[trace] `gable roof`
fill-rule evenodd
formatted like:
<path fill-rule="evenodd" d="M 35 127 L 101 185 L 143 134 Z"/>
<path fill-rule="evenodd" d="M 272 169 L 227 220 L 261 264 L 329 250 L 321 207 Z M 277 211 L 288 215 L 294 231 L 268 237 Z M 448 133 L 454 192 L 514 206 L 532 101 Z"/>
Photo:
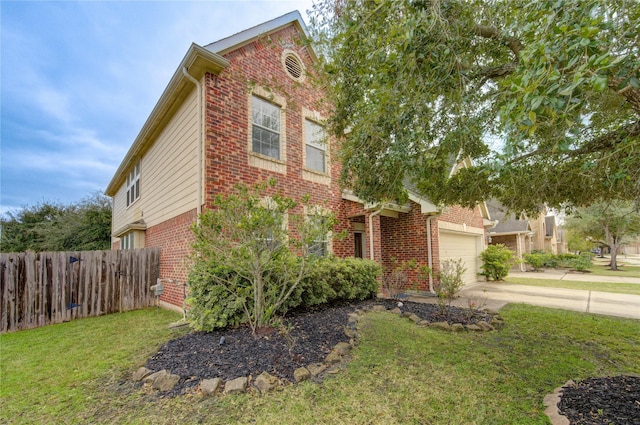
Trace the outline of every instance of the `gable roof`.
<path fill-rule="evenodd" d="M 193 43 L 174 73 L 171 79 L 151 113 L 125 156 L 105 190 L 105 194 L 113 197 L 126 178 L 127 173 L 143 154 L 154 142 L 155 138 L 180 106 L 182 102 L 194 87 L 185 73 L 199 81 L 206 72 L 217 74 L 229 66 L 229 61 L 221 55 L 250 43 L 257 38 L 274 32 L 292 23 L 307 38 L 309 33 L 299 11 L 294 11 L 203 47 Z M 308 50 L 315 61 L 316 57 L 310 47 Z"/>
<path fill-rule="evenodd" d="M 504 206 L 494 199 L 485 203 L 486 204 L 492 219 L 499 221 L 496 226 L 489 230 L 489 233 L 496 234 L 506 234 L 523 233 L 531 231 L 529 220 L 521 220 L 515 217 L 514 213 L 509 213 Z"/>
<path fill-rule="evenodd" d="M 231 51 L 250 43 L 258 38 L 263 37 L 275 32 L 288 25 L 294 24 L 300 33 L 304 35 L 308 40 L 309 33 L 300 13 L 296 10 L 261 24 L 204 46 L 204 48 L 216 54 L 223 55 Z M 310 49 L 313 59 L 316 59 L 315 53 Z"/>

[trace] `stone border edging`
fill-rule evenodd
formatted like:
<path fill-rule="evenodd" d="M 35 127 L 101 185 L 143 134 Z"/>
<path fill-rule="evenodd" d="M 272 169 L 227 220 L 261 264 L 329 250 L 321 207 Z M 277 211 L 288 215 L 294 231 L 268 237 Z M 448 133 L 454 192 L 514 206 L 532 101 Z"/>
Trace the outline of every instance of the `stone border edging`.
<path fill-rule="evenodd" d="M 416 314 L 402 311 L 399 306 L 389 310 L 383 304 L 377 304 L 358 309 L 348 315 L 347 323 L 344 328 L 345 335 L 349 338 L 349 342 L 338 342 L 321 363 L 313 363 L 293 370 L 295 383 L 311 380 L 320 384 L 326 376 L 338 374 L 345 366 L 351 349 L 356 346 L 360 337 L 358 323 L 361 317 L 370 311 L 377 312 L 388 312 L 407 318 L 420 327 L 430 327 L 455 332 L 471 331 L 476 332 L 492 331 L 504 324 L 498 312 L 486 310 L 492 317 L 491 324 L 481 321 L 476 324 L 466 325 L 459 323 L 450 325 L 446 322 L 431 322 L 422 319 Z M 197 390 L 202 396 L 208 396 L 216 393 L 229 394 L 240 393 L 255 389 L 261 394 L 287 385 L 287 382 L 264 371 L 253 380 L 252 376 L 240 377 L 224 382 L 221 378 L 205 379 L 201 380 Z M 132 376 L 133 381 L 141 382 L 148 388 L 162 392 L 170 391 L 180 381 L 180 376 L 165 370 L 155 372 L 144 367 L 140 367 Z"/>
<path fill-rule="evenodd" d="M 570 422 L 568 418 L 560 413 L 558 406 L 562 395 L 564 387 L 574 384 L 574 380 L 569 380 L 562 386 L 555 389 L 553 393 L 545 396 L 543 400 L 543 403 L 545 407 L 544 413 L 546 414 L 550 421 L 552 425 L 570 425 Z"/>

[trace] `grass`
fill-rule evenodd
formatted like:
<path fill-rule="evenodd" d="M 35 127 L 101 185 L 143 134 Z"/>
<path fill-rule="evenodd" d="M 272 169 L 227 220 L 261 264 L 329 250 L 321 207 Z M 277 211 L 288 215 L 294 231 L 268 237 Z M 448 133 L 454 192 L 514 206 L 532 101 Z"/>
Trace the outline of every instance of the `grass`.
<path fill-rule="evenodd" d="M 127 379 L 163 341 L 175 335 L 165 325 L 178 317 L 169 312 L 148 310 L 84 320 L 1 336 L 2 358 L 2 376 L 0 422 L 18 423 L 59 423 L 188 424 L 195 423 L 228 424 L 239 423 L 274 424 L 548 424 L 542 403 L 543 397 L 570 379 L 578 380 L 593 376 L 640 373 L 640 321 L 614 318 L 522 305 L 509 305 L 502 310 L 506 328 L 490 333 L 453 333 L 423 328 L 389 313 L 372 313 L 361 319 L 362 338 L 345 370 L 321 384 L 303 383 L 262 396 L 252 394 L 203 398 L 196 395 L 168 399 L 145 393 Z"/>
<path fill-rule="evenodd" d="M 593 275 L 606 276 L 627 277 L 631 277 L 640 278 L 640 267 L 636 266 L 630 266 L 626 265 L 622 266 L 619 265 L 625 261 L 620 257 L 618 257 L 618 261 L 619 271 L 611 271 L 607 265 L 599 264 L 595 264 L 593 268 L 589 270 Z"/>
<path fill-rule="evenodd" d="M 106 382 L 112 382 L 122 379 L 131 369 L 144 364 L 150 352 L 179 331 L 169 331 L 167 324 L 180 318 L 177 314 L 163 310 L 150 309 L 85 319 L 7 334 L 0 336 L 0 423 L 64 423 L 69 418 L 75 418 L 69 423 L 80 423 L 78 416 L 87 410 L 99 395 L 99 386 Z"/>
<path fill-rule="evenodd" d="M 635 295 L 640 295 L 640 285 L 631 283 L 607 282 L 588 282 L 564 280 L 527 278 L 512 277 L 506 276 L 505 282 L 513 284 L 529 285 L 534 286 L 572 289 L 619 293 Z"/>

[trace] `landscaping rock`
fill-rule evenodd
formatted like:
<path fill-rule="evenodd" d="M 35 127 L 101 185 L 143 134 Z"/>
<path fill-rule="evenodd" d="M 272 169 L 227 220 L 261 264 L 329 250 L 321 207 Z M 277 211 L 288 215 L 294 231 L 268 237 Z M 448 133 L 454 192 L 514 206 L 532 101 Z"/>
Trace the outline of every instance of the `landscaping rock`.
<path fill-rule="evenodd" d="M 333 364 L 338 363 L 341 361 L 341 357 L 339 353 L 334 349 L 327 355 L 325 359 L 325 363 L 329 364 Z"/>
<path fill-rule="evenodd" d="M 451 329 L 455 332 L 463 332 L 465 329 L 464 325 L 463 325 L 459 323 L 453 323 L 455 324 L 451 325 Z"/>
<path fill-rule="evenodd" d="M 414 314 L 408 311 L 406 311 L 401 313 L 401 317 L 407 318 L 411 316 L 412 315 Z"/>
<path fill-rule="evenodd" d="M 150 369 L 148 369 L 145 367 L 140 367 L 133 375 L 132 379 L 135 381 L 141 381 L 145 378 L 153 373 Z"/>
<path fill-rule="evenodd" d="M 424 326 L 429 326 L 430 322 L 427 320 L 422 320 L 417 323 L 418 326 L 426 327 Z"/>
<path fill-rule="evenodd" d="M 279 386 L 279 379 L 265 371 L 257 377 L 253 384 L 261 393 L 265 393 Z"/>
<path fill-rule="evenodd" d="M 480 321 L 476 324 L 484 330 L 482 331 L 489 331 L 494 330 L 494 327 L 484 321 Z"/>
<path fill-rule="evenodd" d="M 240 393 L 245 392 L 247 387 L 248 381 L 247 377 L 241 377 L 234 379 L 225 383 L 224 394 L 229 394 Z"/>
<path fill-rule="evenodd" d="M 344 342 L 339 342 L 339 343 L 335 345 L 334 350 L 336 352 L 341 356 L 343 356 L 349 353 L 352 347 L 350 343 Z"/>
<path fill-rule="evenodd" d="M 466 329 L 470 331 L 478 332 L 482 331 L 482 328 L 474 324 L 469 324 L 471 325 L 466 325 Z"/>
<path fill-rule="evenodd" d="M 381 312 L 386 311 L 386 307 L 383 305 L 374 305 L 372 308 L 373 311 L 377 312 Z"/>
<path fill-rule="evenodd" d="M 400 308 L 397 307 L 391 310 L 389 311 L 392 313 L 400 315 L 402 312 Z"/>
<path fill-rule="evenodd" d="M 215 393 L 215 392 L 219 387 L 222 382 L 221 378 L 214 378 L 212 379 L 205 379 L 201 381 L 200 388 L 202 395 L 207 396 Z"/>
<path fill-rule="evenodd" d="M 451 326 L 446 322 L 433 322 L 435 323 L 430 323 L 430 325 L 429 326 L 433 328 L 441 329 L 449 331 L 451 330 Z"/>
<path fill-rule="evenodd" d="M 320 374 L 326 370 L 327 366 L 321 363 L 315 363 L 308 365 L 307 368 L 311 375 L 315 377 L 316 376 Z"/>
<path fill-rule="evenodd" d="M 360 318 L 360 316 L 359 315 L 355 313 L 352 313 L 348 315 L 348 323 L 352 323 L 357 322 Z"/>
<path fill-rule="evenodd" d="M 294 370 L 294 380 L 297 382 L 302 382 L 307 380 L 311 378 L 311 374 L 308 369 L 304 367 L 301 367 Z"/>
<path fill-rule="evenodd" d="M 418 316 L 415 314 L 411 314 L 409 317 L 409 319 L 415 323 L 417 323 L 421 321 L 422 319 Z"/>
<path fill-rule="evenodd" d="M 164 369 L 160 371 L 152 374 L 145 378 L 143 382 L 151 382 L 154 389 L 161 391 L 170 391 L 177 384 L 180 379 L 179 375 L 172 374 Z"/>

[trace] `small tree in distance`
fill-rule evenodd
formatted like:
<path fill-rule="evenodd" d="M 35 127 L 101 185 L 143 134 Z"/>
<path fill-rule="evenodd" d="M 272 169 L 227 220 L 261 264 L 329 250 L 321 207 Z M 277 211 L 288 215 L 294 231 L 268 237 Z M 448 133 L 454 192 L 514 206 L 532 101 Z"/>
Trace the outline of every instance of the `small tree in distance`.
<path fill-rule="evenodd" d="M 271 324 L 275 315 L 293 293 L 307 273 L 309 263 L 318 257 L 311 252 L 323 251 L 317 246 L 327 240 L 326 236 L 336 223 L 335 217 L 308 206 L 308 196 L 301 201 L 306 214 L 291 214 L 299 205 L 293 199 L 276 194 L 266 197 L 266 191 L 275 186 L 275 179 L 252 187 L 238 186 L 236 194 L 220 195 L 215 198 L 213 208 L 200 216 L 200 222 L 193 228 L 196 238 L 194 245 L 195 270 L 218 270 L 207 275 L 211 286 L 221 287 L 227 292 L 229 303 L 241 306 L 254 333 L 258 329 Z M 190 300 L 194 314 L 198 314 L 200 304 L 206 303 L 206 291 L 195 290 Z M 295 234 L 289 231 L 289 227 L 295 229 Z"/>

